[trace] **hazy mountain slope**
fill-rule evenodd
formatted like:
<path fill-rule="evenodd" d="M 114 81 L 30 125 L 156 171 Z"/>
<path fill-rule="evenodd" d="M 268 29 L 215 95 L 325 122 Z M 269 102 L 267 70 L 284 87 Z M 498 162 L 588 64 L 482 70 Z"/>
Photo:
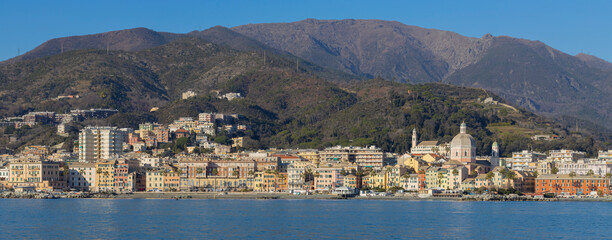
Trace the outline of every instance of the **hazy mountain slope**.
<path fill-rule="evenodd" d="M 488 34 L 479 39 L 466 37 L 451 32 L 408 26 L 400 23 L 376 20 L 309 20 L 287 23 L 254 24 L 235 27 L 233 30 L 260 41 L 270 46 L 284 50 L 318 64 L 363 76 L 380 76 L 400 82 L 407 79 L 411 82 L 443 82 L 464 86 L 478 87 L 491 90 L 515 104 L 526 107 L 532 110 L 560 117 L 566 115 L 593 122 L 612 129 L 612 117 L 609 110 L 612 92 L 612 71 L 607 68 L 611 65 L 602 60 L 582 55 L 576 57 L 568 55 L 537 41 L 530 41 L 508 37 L 494 37 Z"/>
<path fill-rule="evenodd" d="M 595 56 L 590 55 L 582 53 L 580 53 L 575 56 L 576 57 L 581 60 L 590 67 L 605 70 L 612 70 L 612 63 L 609 62 Z"/>
<path fill-rule="evenodd" d="M 287 23 L 254 24 L 239 26 L 232 29 L 268 45 L 288 52 L 324 66 L 338 69 L 361 76 L 380 76 L 390 79 L 394 78 L 398 81 L 423 82 L 439 81 L 456 69 L 476 61 L 489 42 L 487 38 L 481 39 L 468 38 L 451 32 L 408 26 L 400 23 L 376 20 L 317 20 L 310 19 L 299 22 Z"/>
<path fill-rule="evenodd" d="M 580 119 L 586 119 L 609 127 L 610 114 L 608 110 L 611 105 L 610 91 L 609 74 L 589 67 L 578 59 L 549 47 L 542 43 L 505 37 L 496 37 L 492 45 L 480 61 L 457 71 L 446 79 L 446 82 L 457 85 L 483 88 L 491 90 L 514 104 L 524 106 L 532 110 L 557 116 L 566 115 L 575 116 Z"/>
<path fill-rule="evenodd" d="M 89 35 L 67 37 L 52 39 L 44 43 L 32 50 L 26 53 L 9 60 L 6 62 L 12 62 L 37 58 L 55 55 L 64 52 L 87 49 L 102 49 L 132 51 L 137 51 L 165 44 L 175 39 L 182 37 L 181 34 L 158 32 L 144 28 L 136 28 Z"/>

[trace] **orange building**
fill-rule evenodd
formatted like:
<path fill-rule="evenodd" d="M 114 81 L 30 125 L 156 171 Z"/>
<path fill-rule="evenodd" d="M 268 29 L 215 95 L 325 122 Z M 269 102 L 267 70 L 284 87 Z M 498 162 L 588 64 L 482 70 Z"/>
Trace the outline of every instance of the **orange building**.
<path fill-rule="evenodd" d="M 596 176 L 572 176 L 564 174 L 565 175 L 542 175 L 537 177 L 535 187 L 536 194 L 553 193 L 557 195 L 587 195 L 592 192 L 596 192 L 599 194 L 608 195 L 610 192 L 609 187 L 610 179 Z"/>
<path fill-rule="evenodd" d="M 178 191 L 180 188 L 180 176 L 178 172 L 174 170 L 164 173 L 166 174 L 163 179 L 164 183 L 164 191 Z"/>

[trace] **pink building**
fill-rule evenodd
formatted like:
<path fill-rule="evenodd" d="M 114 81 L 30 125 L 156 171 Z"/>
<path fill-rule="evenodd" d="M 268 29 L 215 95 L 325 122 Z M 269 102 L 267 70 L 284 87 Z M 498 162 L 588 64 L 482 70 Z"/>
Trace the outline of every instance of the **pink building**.
<path fill-rule="evenodd" d="M 315 190 L 319 190 L 321 191 L 328 190 L 332 190 L 338 187 L 343 186 L 343 176 L 340 174 L 343 168 L 335 168 L 331 167 L 327 168 L 326 167 L 316 168 L 316 172 L 314 180 L 314 184 Z"/>

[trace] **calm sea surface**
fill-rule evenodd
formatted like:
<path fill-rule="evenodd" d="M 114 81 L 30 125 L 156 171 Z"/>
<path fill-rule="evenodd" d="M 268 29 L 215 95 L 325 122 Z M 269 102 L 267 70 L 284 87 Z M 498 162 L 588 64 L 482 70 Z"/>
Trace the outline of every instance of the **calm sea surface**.
<path fill-rule="evenodd" d="M 54 239 L 58 238 L 77 239 L 164 239 L 173 238 L 204 239 L 364 239 L 397 239 L 418 238 L 451 239 L 612 239 L 612 203 L 598 202 L 461 202 L 439 201 L 381 201 L 359 200 L 178 200 L 125 199 L 117 200 L 79 199 L 40 200 L 20 199 L 0 199 L 0 237 L 12 239 L 35 238 Z"/>

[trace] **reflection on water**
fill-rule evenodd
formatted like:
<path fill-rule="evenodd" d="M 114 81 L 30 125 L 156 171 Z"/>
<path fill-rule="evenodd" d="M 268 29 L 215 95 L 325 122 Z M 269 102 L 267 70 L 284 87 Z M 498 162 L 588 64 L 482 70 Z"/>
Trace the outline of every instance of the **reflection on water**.
<path fill-rule="evenodd" d="M 118 200 L 83 199 L 37 200 L 12 199 L 0 199 L 0 232 L 13 238 L 76 239 L 88 238 L 117 239 L 203 238 L 222 239 L 232 238 L 261 239 L 386 239 L 425 238 L 446 239 L 450 238 L 487 239 L 559 238 L 609 238 L 612 205 L 608 203 L 578 202 L 463 202 L 428 201 L 312 200 L 171 200 L 124 199 Z"/>

